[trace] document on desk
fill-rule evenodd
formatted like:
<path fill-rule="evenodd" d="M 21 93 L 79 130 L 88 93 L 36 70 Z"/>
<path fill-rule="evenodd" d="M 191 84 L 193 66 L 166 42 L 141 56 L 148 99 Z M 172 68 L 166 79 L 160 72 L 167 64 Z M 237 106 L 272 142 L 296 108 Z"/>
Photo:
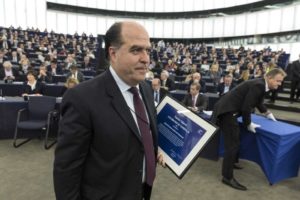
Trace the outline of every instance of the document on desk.
<path fill-rule="evenodd" d="M 175 100 L 168 96 L 166 96 L 158 106 L 157 109 L 158 117 L 157 115 L 158 133 L 158 143 L 159 149 L 162 153 L 165 161 L 167 165 L 174 173 L 178 178 L 182 178 L 194 161 L 197 159 L 198 155 L 209 140 L 217 130 L 217 127 L 203 119 L 183 106 Z"/>

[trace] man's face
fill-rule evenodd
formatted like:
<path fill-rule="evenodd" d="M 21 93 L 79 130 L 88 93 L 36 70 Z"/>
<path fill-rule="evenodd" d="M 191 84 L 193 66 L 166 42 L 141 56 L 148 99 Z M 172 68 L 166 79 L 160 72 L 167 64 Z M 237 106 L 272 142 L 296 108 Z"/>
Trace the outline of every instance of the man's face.
<path fill-rule="evenodd" d="M 202 77 L 198 74 L 194 74 L 193 73 L 192 78 L 194 82 L 199 82 L 201 78 Z"/>
<path fill-rule="evenodd" d="M 121 47 L 110 47 L 109 52 L 110 54 L 111 64 L 114 69 L 120 78 L 130 86 L 136 86 L 140 82 L 144 80 L 150 60 L 149 56 L 150 48 L 151 48 L 150 43 L 149 37 L 145 29 L 138 25 L 134 23 L 127 23 L 122 25 L 122 29 L 121 34 L 123 43 Z"/>
<path fill-rule="evenodd" d="M 227 86 L 231 85 L 232 81 L 232 78 L 230 77 L 225 77 L 224 80 L 224 84 Z"/>
<path fill-rule="evenodd" d="M 56 70 L 57 66 L 55 63 L 54 63 L 51 63 L 51 68 L 55 68 Z"/>
<path fill-rule="evenodd" d="M 30 74 L 27 75 L 27 80 L 30 81 L 34 81 L 35 79 L 34 75 Z"/>
<path fill-rule="evenodd" d="M 156 91 L 160 89 L 160 84 L 158 80 L 154 79 L 153 81 L 152 79 L 152 88 L 155 92 Z"/>
<path fill-rule="evenodd" d="M 190 88 L 190 94 L 193 96 L 195 96 L 200 92 L 196 89 L 198 88 L 194 85 L 191 85 Z"/>
<path fill-rule="evenodd" d="M 160 78 L 162 79 L 160 80 L 164 80 L 163 81 L 167 79 L 167 75 L 165 73 L 161 73 Z"/>
<path fill-rule="evenodd" d="M 40 73 L 45 73 L 46 71 L 46 67 L 42 66 L 44 67 L 40 67 Z"/>
<path fill-rule="evenodd" d="M 271 78 L 267 77 L 267 82 L 269 89 L 276 89 L 281 85 L 284 78 L 285 77 L 280 74 L 275 75 L 273 78 Z"/>
<path fill-rule="evenodd" d="M 11 70 L 12 66 L 8 64 L 6 64 L 3 66 L 6 71 L 7 71 Z"/>

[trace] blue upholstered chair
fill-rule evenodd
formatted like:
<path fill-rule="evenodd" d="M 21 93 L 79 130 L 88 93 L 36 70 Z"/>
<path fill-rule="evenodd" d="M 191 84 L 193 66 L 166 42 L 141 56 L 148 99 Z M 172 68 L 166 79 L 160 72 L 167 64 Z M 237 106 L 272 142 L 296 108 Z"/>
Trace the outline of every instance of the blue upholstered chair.
<path fill-rule="evenodd" d="M 56 99 L 55 97 L 45 96 L 30 96 L 28 100 L 28 107 L 20 110 L 18 112 L 17 120 L 15 130 L 13 146 L 16 148 L 30 141 L 33 137 L 27 138 L 18 144 L 17 145 L 17 141 L 20 136 L 18 135 L 21 130 L 26 130 L 39 131 L 39 130 L 43 133 L 45 133 L 45 137 L 44 144 L 45 149 L 48 149 L 56 143 L 56 139 L 50 144 L 48 144 L 48 139 L 51 127 L 53 122 L 57 122 L 59 117 L 58 113 L 55 109 Z"/>

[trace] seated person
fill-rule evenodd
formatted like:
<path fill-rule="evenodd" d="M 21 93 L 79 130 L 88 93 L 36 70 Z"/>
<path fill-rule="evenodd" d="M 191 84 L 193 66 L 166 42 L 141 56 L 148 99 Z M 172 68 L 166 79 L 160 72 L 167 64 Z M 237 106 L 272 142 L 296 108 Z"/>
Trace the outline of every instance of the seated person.
<path fill-rule="evenodd" d="M 94 70 L 94 68 L 90 60 L 90 57 L 89 56 L 85 56 L 84 59 L 83 63 L 81 64 L 81 68 L 87 70 Z"/>
<path fill-rule="evenodd" d="M 160 79 L 156 78 L 155 77 L 152 81 L 152 88 L 154 96 L 155 105 L 156 105 L 161 102 L 161 101 L 168 93 L 168 91 L 163 88 L 161 88 L 161 84 Z"/>
<path fill-rule="evenodd" d="M 78 80 L 74 78 L 70 77 L 70 79 L 69 77 L 64 85 L 65 86 L 63 90 L 62 91 L 61 97 L 62 95 L 63 97 L 63 95 L 66 91 L 66 90 L 74 87 L 79 84 Z"/>
<path fill-rule="evenodd" d="M 190 87 L 190 91 L 189 94 L 186 95 L 182 103 L 189 109 L 195 112 L 200 113 L 198 112 L 203 112 L 203 110 L 207 109 L 208 103 L 208 97 L 204 95 L 199 93 L 201 87 L 199 83 L 192 83 Z"/>
<path fill-rule="evenodd" d="M 3 68 L 0 69 L 0 80 L 8 81 L 12 81 L 16 80 L 16 79 L 18 76 L 18 71 L 12 67 L 12 65 L 10 61 L 5 61 L 3 64 Z"/>
<path fill-rule="evenodd" d="M 61 67 L 57 65 L 57 61 L 56 60 L 52 60 L 50 64 L 47 68 L 47 71 L 51 73 L 52 76 L 58 75 L 62 75 L 63 73 L 63 72 Z"/>
<path fill-rule="evenodd" d="M 217 64 L 212 64 L 209 71 L 206 74 L 207 77 L 208 75 L 213 82 L 214 84 L 214 86 L 218 86 L 221 78 L 221 74 L 222 74 L 221 70 L 219 70 L 219 65 Z"/>
<path fill-rule="evenodd" d="M 224 76 L 224 80 L 222 84 L 221 82 L 218 86 L 217 91 L 220 97 L 222 96 L 232 89 L 235 85 L 233 83 L 233 78 L 231 74 L 228 74 Z"/>
<path fill-rule="evenodd" d="M 192 78 L 189 82 L 188 89 L 187 87 L 188 92 L 189 92 L 191 84 L 194 83 L 199 83 L 201 87 L 200 86 L 200 91 L 201 93 L 205 93 L 206 91 L 206 82 L 201 78 L 201 74 L 197 72 L 192 74 Z"/>
<path fill-rule="evenodd" d="M 67 79 L 71 77 L 77 79 L 79 83 L 80 82 L 84 81 L 84 76 L 82 72 L 78 70 L 77 66 L 75 65 L 71 65 L 70 67 L 70 71 L 67 75 L 66 77 Z"/>
<path fill-rule="evenodd" d="M 44 83 L 51 83 L 52 81 L 52 77 L 51 73 L 46 70 L 46 66 L 43 64 L 42 64 L 39 69 L 38 81 Z"/>
<path fill-rule="evenodd" d="M 32 95 L 41 96 L 44 94 L 44 84 L 38 81 L 37 80 L 37 76 L 35 71 L 28 71 L 27 74 L 27 80 L 28 81 L 24 82 L 24 86 L 25 86 L 22 93 L 22 96 Z"/>
<path fill-rule="evenodd" d="M 173 80 L 169 78 L 169 73 L 165 70 L 163 70 L 160 75 L 161 85 L 161 87 L 168 91 L 171 91 L 175 89 L 175 84 Z"/>
<path fill-rule="evenodd" d="M 30 61 L 24 53 L 22 56 L 21 54 L 21 58 L 19 62 L 20 65 L 19 70 L 23 75 L 27 74 L 27 72 L 33 69 L 31 65 Z"/>

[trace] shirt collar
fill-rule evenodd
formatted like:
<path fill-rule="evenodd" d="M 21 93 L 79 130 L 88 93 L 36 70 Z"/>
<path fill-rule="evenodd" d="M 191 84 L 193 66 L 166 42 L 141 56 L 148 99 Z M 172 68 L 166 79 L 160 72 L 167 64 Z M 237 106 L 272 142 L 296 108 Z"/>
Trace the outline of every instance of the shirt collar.
<path fill-rule="evenodd" d="M 113 68 L 113 67 L 110 66 L 109 69 L 113 77 L 122 93 L 127 91 L 132 87 L 126 83 L 118 76 L 116 72 Z M 139 89 L 139 88 L 138 84 L 136 87 Z"/>
<path fill-rule="evenodd" d="M 270 90 L 268 86 L 267 80 L 265 79 L 264 78 L 265 82 L 265 92 L 268 92 Z"/>

